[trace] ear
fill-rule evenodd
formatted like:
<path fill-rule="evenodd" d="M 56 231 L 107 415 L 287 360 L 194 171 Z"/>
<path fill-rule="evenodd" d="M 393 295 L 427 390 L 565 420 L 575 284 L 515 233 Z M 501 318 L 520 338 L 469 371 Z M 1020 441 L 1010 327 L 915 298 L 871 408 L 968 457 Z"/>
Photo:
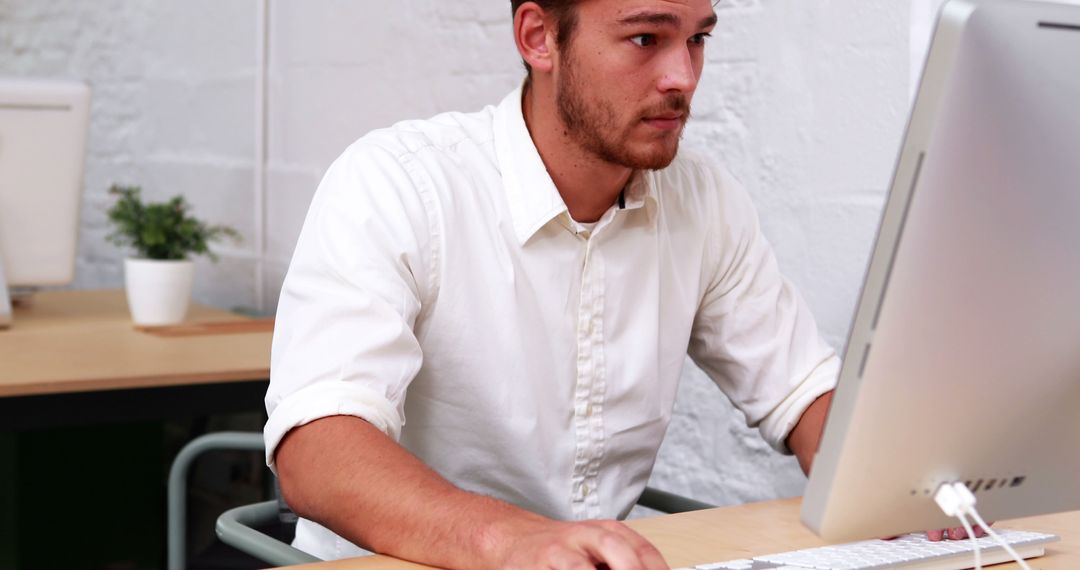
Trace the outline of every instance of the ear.
<path fill-rule="evenodd" d="M 540 6 L 534 2 L 526 2 L 519 7 L 514 17 L 513 28 L 516 45 L 523 60 L 535 71 L 543 73 L 551 72 L 553 65 L 553 61 L 556 25 Z"/>

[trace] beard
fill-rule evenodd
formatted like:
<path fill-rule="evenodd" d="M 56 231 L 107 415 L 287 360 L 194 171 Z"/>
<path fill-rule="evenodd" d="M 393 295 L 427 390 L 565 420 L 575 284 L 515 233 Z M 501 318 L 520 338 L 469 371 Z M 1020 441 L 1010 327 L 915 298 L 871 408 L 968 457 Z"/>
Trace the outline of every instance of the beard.
<path fill-rule="evenodd" d="M 634 120 L 628 124 L 620 126 L 614 105 L 609 101 L 594 97 L 590 100 L 586 95 L 590 90 L 576 72 L 576 66 L 569 51 L 565 51 L 563 68 L 556 85 L 556 103 L 560 117 L 566 128 L 568 136 L 584 150 L 603 161 L 637 170 L 658 170 L 666 167 L 674 160 L 682 134 L 681 129 L 673 143 L 669 142 L 670 133 L 660 133 L 651 140 L 635 145 L 630 141 L 633 133 L 643 119 L 670 112 L 682 112 L 684 124 L 690 113 L 688 96 L 681 93 L 666 96 L 662 102 L 634 116 Z"/>

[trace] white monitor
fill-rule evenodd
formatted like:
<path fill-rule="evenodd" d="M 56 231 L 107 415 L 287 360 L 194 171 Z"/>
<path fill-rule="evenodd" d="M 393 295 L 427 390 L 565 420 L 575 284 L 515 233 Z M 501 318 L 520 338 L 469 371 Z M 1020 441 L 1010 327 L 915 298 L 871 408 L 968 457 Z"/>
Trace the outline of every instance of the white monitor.
<path fill-rule="evenodd" d="M 932 496 L 942 482 L 965 482 L 975 492 L 980 512 L 990 520 L 1078 509 L 1080 500 L 1080 6 L 1015 0 L 950 0 L 943 7 L 886 206 L 845 353 L 844 364 L 802 506 L 802 521 L 826 540 L 841 541 L 958 526 L 936 506 Z"/>
<path fill-rule="evenodd" d="M 89 112 L 90 90 L 85 84 L 76 82 L 7 79 L 0 81 L 0 325 L 11 323 L 8 287 L 35 287 L 68 284 L 74 276 L 80 203 Z"/>

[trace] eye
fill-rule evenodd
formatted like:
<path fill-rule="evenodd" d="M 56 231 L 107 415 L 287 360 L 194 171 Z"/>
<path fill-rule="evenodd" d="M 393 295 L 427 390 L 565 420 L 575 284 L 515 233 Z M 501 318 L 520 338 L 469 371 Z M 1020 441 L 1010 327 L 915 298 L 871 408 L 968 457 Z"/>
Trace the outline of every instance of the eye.
<path fill-rule="evenodd" d="M 655 44 L 656 40 L 655 36 L 651 34 L 639 34 L 641 35 L 632 36 L 629 40 L 640 47 L 647 47 Z"/>
<path fill-rule="evenodd" d="M 696 45 L 705 45 L 707 38 L 711 38 L 711 34 L 707 32 L 696 34 L 689 39 L 689 43 Z"/>

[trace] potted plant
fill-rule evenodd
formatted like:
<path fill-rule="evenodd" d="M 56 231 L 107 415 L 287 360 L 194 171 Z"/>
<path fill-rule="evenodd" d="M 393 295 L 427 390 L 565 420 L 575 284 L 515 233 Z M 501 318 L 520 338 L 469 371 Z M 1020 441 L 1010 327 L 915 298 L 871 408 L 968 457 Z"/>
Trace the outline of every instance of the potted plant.
<path fill-rule="evenodd" d="M 135 248 L 136 256 L 125 258 L 125 286 L 130 313 L 137 326 L 153 326 L 175 324 L 183 321 L 190 300 L 194 274 L 194 264 L 190 257 L 194 255 L 206 255 L 216 262 L 217 258 L 208 248 L 208 244 L 226 237 L 239 242 L 239 233 L 230 227 L 206 224 L 190 215 L 190 206 L 182 196 L 178 195 L 166 202 L 143 204 L 140 187 L 113 185 L 108 192 L 117 199 L 107 213 L 114 230 L 108 237 L 109 241 L 119 246 Z"/>

